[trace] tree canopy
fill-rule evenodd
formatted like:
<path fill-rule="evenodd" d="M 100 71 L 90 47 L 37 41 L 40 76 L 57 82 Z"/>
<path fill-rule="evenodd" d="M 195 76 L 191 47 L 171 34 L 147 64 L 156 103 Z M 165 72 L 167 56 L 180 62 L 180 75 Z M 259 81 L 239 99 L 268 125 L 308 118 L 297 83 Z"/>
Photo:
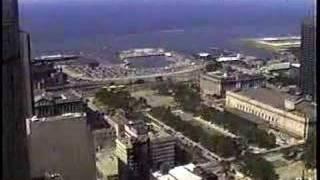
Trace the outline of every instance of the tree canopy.
<path fill-rule="evenodd" d="M 210 107 L 204 106 L 200 109 L 197 114 L 203 118 L 204 120 L 212 122 L 221 126 L 229 130 L 233 133 L 246 139 L 247 143 L 251 144 L 256 145 L 263 148 L 272 148 L 276 147 L 276 143 L 275 145 L 276 140 L 274 135 L 273 134 L 269 134 L 264 130 L 261 129 L 257 127 L 257 125 L 247 120 L 235 115 L 230 113 L 231 112 L 220 112 Z"/>
<path fill-rule="evenodd" d="M 279 178 L 274 169 L 273 165 L 268 161 L 261 157 L 257 155 L 250 154 L 246 154 L 242 162 L 243 162 L 242 166 L 241 167 L 241 172 L 242 172 L 246 175 L 252 177 L 253 179 L 260 180 L 275 180 Z"/>
<path fill-rule="evenodd" d="M 194 141 L 201 144 L 205 147 L 221 156 L 226 158 L 235 156 L 239 154 L 239 150 L 237 145 L 235 141 L 231 138 L 220 135 L 216 135 L 210 134 L 204 131 L 202 127 L 194 125 L 189 122 L 183 121 L 180 117 L 175 115 L 171 112 L 170 108 L 160 107 L 156 107 L 151 110 L 151 114 L 167 125 L 180 132 Z"/>

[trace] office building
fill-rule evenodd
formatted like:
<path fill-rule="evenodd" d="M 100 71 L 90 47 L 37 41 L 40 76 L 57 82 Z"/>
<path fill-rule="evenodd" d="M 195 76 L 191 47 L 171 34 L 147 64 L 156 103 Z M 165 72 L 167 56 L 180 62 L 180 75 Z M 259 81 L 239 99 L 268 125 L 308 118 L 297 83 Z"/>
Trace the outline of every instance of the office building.
<path fill-rule="evenodd" d="M 96 174 L 95 153 L 92 134 L 86 120 L 86 115 L 79 113 L 67 114 L 69 115 L 56 116 L 45 118 L 40 118 L 34 117 L 30 119 L 27 119 L 27 128 L 29 143 L 29 147 L 31 174 L 32 177 L 40 177 L 48 173 L 51 174 L 58 174 L 63 180 L 96 180 Z"/>
<path fill-rule="evenodd" d="M 315 111 L 316 107 L 315 105 L 311 103 L 306 101 L 298 96 L 290 95 L 281 91 L 277 89 L 267 88 L 253 88 L 235 92 L 227 91 L 226 96 L 226 107 L 233 109 L 249 114 L 267 124 L 272 128 L 277 129 L 283 132 L 298 138 L 304 139 L 308 137 L 310 131 L 315 127 L 316 113 Z"/>
<path fill-rule="evenodd" d="M 29 170 L 29 164 L 27 148 L 27 140 L 25 119 L 32 114 L 31 89 L 29 75 L 29 39 L 28 34 L 19 31 L 18 4 L 17 0 L 2 0 L 2 57 L 1 61 L 2 67 L 2 165 L 3 167 L 2 180 L 26 180 L 30 179 Z"/>
<path fill-rule="evenodd" d="M 150 147 L 151 168 L 153 170 L 158 170 L 164 165 L 169 167 L 170 168 L 174 167 L 175 163 L 175 149 L 176 141 L 175 137 L 172 136 L 160 129 L 153 126 L 152 130 L 149 131 L 148 135 L 150 139 L 150 144 L 149 149 Z"/>
<path fill-rule="evenodd" d="M 256 87 L 262 86 L 265 82 L 265 78 L 261 75 L 257 75 L 259 74 L 253 75 L 244 73 L 237 71 L 230 71 L 222 70 L 220 71 L 216 71 L 203 74 L 200 77 L 200 87 L 201 95 L 202 97 L 211 96 L 215 96 L 224 97 L 227 90 L 231 90 Z"/>
<path fill-rule="evenodd" d="M 118 171 L 120 180 L 145 180 L 149 179 L 150 158 L 149 145 L 148 131 L 147 127 L 144 122 L 139 120 L 129 121 L 123 126 L 124 130 L 119 135 L 116 140 L 116 155 L 118 158 Z"/>
<path fill-rule="evenodd" d="M 315 100 L 316 94 L 316 43 L 315 45 L 316 40 L 315 33 L 315 19 L 310 17 L 311 18 L 306 18 L 303 22 L 301 28 L 301 58 L 300 62 L 301 66 L 300 71 L 300 87 L 302 90 L 303 94 L 312 99 L 313 100 Z"/>

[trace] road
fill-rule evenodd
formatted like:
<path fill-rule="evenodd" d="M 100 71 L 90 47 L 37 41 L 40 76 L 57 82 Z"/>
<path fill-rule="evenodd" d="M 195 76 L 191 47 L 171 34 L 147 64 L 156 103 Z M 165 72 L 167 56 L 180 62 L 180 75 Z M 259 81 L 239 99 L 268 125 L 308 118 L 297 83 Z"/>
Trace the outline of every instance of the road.
<path fill-rule="evenodd" d="M 170 134 L 177 138 L 178 139 L 184 144 L 190 146 L 196 147 L 200 149 L 202 153 L 203 156 L 212 161 L 232 161 L 236 158 L 223 158 L 212 152 L 207 149 L 200 144 L 193 141 L 181 133 L 174 130 L 174 129 L 160 121 L 148 113 L 145 113 L 145 115 L 155 122 L 163 128 Z"/>
<path fill-rule="evenodd" d="M 232 138 L 238 138 L 240 137 L 236 135 L 232 133 L 231 133 L 228 131 L 214 124 L 204 120 L 200 117 L 194 117 L 196 118 L 192 118 L 195 120 L 202 124 L 203 124 L 213 129 L 226 136 L 228 136 Z"/>
<path fill-rule="evenodd" d="M 85 80 L 96 81 L 112 82 L 119 81 L 127 81 L 141 79 L 146 79 L 160 77 L 158 76 L 164 77 L 181 75 L 181 74 L 194 72 L 204 68 L 206 66 L 202 65 L 197 65 L 199 66 L 194 66 L 191 68 L 190 68 L 175 72 L 163 73 L 157 73 L 153 74 L 136 76 L 132 76 L 116 78 L 93 78 L 85 77 L 79 74 L 75 73 L 68 69 L 64 67 L 63 66 L 62 71 L 68 75 L 68 76 Z"/>

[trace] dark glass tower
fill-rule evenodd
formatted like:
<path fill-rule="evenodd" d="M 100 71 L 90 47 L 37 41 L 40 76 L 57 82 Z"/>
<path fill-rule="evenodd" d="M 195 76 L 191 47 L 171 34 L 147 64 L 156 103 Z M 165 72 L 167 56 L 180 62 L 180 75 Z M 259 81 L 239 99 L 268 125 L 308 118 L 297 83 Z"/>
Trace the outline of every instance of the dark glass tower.
<path fill-rule="evenodd" d="M 25 118 L 31 116 L 32 111 L 31 99 L 31 90 L 29 75 L 29 65 L 30 61 L 29 54 L 29 50 L 28 35 L 19 32 L 18 9 L 17 0 L 2 0 L 2 56 L 1 60 L 2 68 L 2 143 L 2 161 L 3 169 L 2 180 L 26 180 L 30 179 L 29 168 L 26 127 Z"/>
<path fill-rule="evenodd" d="M 301 56 L 300 83 L 300 87 L 304 95 L 309 96 L 314 100 L 315 100 L 316 94 L 316 72 L 315 74 L 316 68 L 316 60 L 315 29 L 315 25 L 314 21 L 315 21 L 313 17 L 307 17 L 303 22 L 301 28 Z"/>

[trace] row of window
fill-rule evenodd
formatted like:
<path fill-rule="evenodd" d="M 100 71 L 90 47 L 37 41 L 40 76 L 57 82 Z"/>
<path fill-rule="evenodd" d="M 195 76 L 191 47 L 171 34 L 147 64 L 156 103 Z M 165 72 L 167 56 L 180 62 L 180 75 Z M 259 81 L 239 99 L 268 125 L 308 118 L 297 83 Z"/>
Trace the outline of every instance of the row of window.
<path fill-rule="evenodd" d="M 236 107 L 238 109 L 245 112 L 252 114 L 261 118 L 268 121 L 269 122 L 273 124 L 278 124 L 279 119 L 270 115 L 267 114 L 262 111 L 259 111 L 249 107 L 241 104 L 237 104 Z"/>

